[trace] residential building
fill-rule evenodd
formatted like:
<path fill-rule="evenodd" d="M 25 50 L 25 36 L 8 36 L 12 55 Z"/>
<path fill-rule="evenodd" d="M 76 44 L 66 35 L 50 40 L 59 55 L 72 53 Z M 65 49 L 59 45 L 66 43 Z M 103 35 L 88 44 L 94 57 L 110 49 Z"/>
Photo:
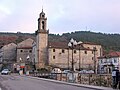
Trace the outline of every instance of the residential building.
<path fill-rule="evenodd" d="M 3 65 L 4 63 L 4 68 L 9 68 L 11 71 L 13 68 L 13 63 L 17 62 L 16 61 L 16 51 L 17 45 L 13 43 L 9 43 L 11 44 L 4 45 L 0 50 L 0 61 Z"/>
<path fill-rule="evenodd" d="M 110 52 L 110 53 L 100 57 L 98 57 L 99 65 L 98 63 L 99 69 L 98 68 L 99 72 L 100 73 L 111 73 L 112 71 L 115 67 L 119 69 L 120 71 L 120 52 Z"/>
<path fill-rule="evenodd" d="M 17 44 L 17 65 L 16 63 L 17 70 L 22 69 L 23 69 L 24 72 L 28 69 L 32 68 L 30 67 L 32 64 L 32 47 L 34 40 L 33 40 L 30 38 L 27 39 Z"/>

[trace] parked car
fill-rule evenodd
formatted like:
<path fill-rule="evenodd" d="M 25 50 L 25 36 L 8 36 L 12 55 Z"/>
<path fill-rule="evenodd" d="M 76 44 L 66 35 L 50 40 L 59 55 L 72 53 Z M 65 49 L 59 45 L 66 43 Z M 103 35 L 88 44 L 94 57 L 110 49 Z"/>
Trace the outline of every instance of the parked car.
<path fill-rule="evenodd" d="M 62 71 L 61 72 L 60 68 L 55 68 L 50 72 L 53 73 L 61 73 Z"/>
<path fill-rule="evenodd" d="M 65 70 L 61 73 L 69 73 L 71 71 L 69 70 Z"/>
<path fill-rule="evenodd" d="M 89 72 L 86 70 L 81 70 L 79 73 L 84 74 Z"/>
<path fill-rule="evenodd" d="M 95 72 L 92 70 L 88 70 L 89 75 L 90 74 L 93 74 Z"/>
<path fill-rule="evenodd" d="M 8 69 L 3 69 L 1 73 L 3 75 L 7 75 L 11 73 L 12 72 Z"/>
<path fill-rule="evenodd" d="M 85 74 L 91 74 L 95 72 L 92 70 L 82 70 L 78 73 Z"/>

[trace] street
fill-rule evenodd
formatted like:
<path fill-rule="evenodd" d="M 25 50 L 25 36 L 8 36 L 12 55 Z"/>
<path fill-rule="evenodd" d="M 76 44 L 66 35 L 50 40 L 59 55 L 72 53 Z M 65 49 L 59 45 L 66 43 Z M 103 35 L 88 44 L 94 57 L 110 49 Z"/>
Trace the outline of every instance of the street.
<path fill-rule="evenodd" d="M 57 83 L 49 82 L 41 80 L 34 79 L 25 77 L 22 77 L 18 75 L 0 75 L 0 88 L 1 88 L 0 90 L 2 89 L 3 90 L 93 90 L 91 89 L 85 88 L 74 86 L 61 84 Z"/>

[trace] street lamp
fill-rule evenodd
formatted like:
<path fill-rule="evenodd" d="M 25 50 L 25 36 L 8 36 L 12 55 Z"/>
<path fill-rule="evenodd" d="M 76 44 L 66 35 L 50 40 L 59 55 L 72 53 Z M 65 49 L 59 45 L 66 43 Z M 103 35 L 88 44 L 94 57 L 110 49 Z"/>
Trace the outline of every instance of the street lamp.
<path fill-rule="evenodd" d="M 81 67 L 81 54 L 80 56 L 81 44 L 84 43 L 80 41 L 78 42 L 79 48 L 79 71 Z"/>
<path fill-rule="evenodd" d="M 68 49 L 68 71 L 69 69 L 69 47 Z"/>
<path fill-rule="evenodd" d="M 75 47 L 77 44 L 77 42 L 72 38 L 68 44 L 69 48 L 72 50 L 72 61 L 71 63 L 72 69 L 70 70 L 74 71 L 74 62 L 73 55 L 73 51 Z"/>
<path fill-rule="evenodd" d="M 29 58 L 29 54 L 27 57 L 27 60 L 29 60 L 30 56 Z"/>
<path fill-rule="evenodd" d="M 34 72 L 36 70 L 35 59 L 33 60 L 33 64 Z"/>
<path fill-rule="evenodd" d="M 96 74 L 96 51 L 97 51 L 96 47 L 93 48 L 94 56 L 94 71 Z"/>
<path fill-rule="evenodd" d="M 29 62 L 30 56 L 29 55 L 25 58 L 27 59 L 25 64 L 26 66 L 26 71 L 27 71 L 30 64 Z"/>

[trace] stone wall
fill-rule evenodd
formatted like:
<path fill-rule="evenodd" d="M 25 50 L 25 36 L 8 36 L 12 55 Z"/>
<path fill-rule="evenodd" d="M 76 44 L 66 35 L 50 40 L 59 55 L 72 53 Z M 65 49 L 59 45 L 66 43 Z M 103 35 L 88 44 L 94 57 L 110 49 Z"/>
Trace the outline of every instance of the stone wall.
<path fill-rule="evenodd" d="M 69 67 L 71 67 L 72 57 L 72 50 L 68 49 L 70 50 L 66 49 L 62 49 L 54 48 L 49 48 L 49 64 L 52 65 L 60 66 L 62 68 L 68 68 L 68 61 L 69 63 Z M 91 50 L 86 50 L 88 51 L 84 50 L 80 50 L 80 53 L 79 50 L 78 51 L 77 49 L 75 54 L 73 50 L 73 55 L 74 65 L 77 70 L 79 67 L 79 52 L 80 54 L 80 67 L 85 69 L 90 67 L 91 65 L 93 68 L 94 64 L 94 58 L 93 60 L 94 56 L 94 55 Z M 55 49 L 55 52 L 52 50 Z M 64 50 L 64 53 L 61 51 Z"/>

